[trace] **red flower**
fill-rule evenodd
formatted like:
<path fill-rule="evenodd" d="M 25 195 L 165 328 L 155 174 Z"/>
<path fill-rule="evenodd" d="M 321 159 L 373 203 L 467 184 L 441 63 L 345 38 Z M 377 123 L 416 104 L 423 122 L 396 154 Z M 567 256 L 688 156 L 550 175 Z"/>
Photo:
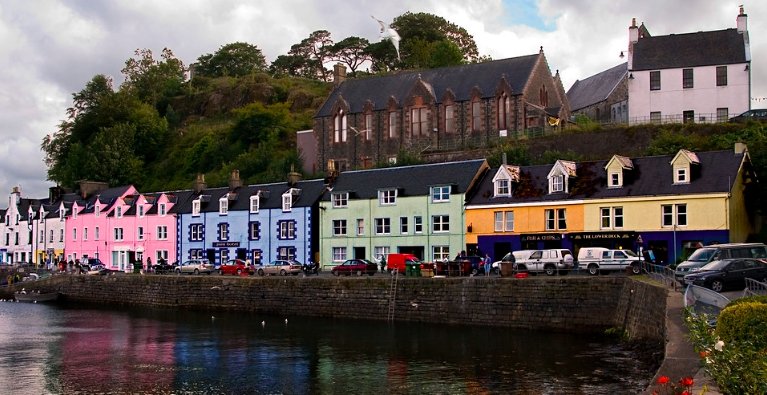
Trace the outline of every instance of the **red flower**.
<path fill-rule="evenodd" d="M 679 395 L 691 395 L 690 392 L 689 392 L 686 390 L 684 391 Z"/>
<path fill-rule="evenodd" d="M 689 377 L 685 377 L 680 380 L 680 384 L 685 387 L 691 387 L 693 384 L 693 378 L 688 376 Z"/>
<path fill-rule="evenodd" d="M 669 378 L 668 376 L 661 376 L 657 379 L 657 383 L 660 384 L 664 384 L 664 385 L 668 383 L 670 379 Z"/>

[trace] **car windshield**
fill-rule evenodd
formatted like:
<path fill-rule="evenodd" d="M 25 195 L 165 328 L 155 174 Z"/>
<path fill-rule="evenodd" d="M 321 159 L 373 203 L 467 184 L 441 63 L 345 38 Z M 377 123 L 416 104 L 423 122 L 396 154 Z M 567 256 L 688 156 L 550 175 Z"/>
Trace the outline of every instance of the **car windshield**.
<path fill-rule="evenodd" d="M 716 252 L 716 248 L 699 248 L 693 252 L 687 260 L 687 261 L 698 262 L 707 262 L 712 256 Z"/>
<path fill-rule="evenodd" d="M 700 270 L 704 271 L 707 270 L 722 270 L 728 266 L 730 262 L 730 261 L 719 260 L 717 261 L 713 261 L 703 266 Z"/>
<path fill-rule="evenodd" d="M 629 250 L 622 250 L 627 256 L 632 257 L 637 257 L 637 256 L 633 251 Z"/>

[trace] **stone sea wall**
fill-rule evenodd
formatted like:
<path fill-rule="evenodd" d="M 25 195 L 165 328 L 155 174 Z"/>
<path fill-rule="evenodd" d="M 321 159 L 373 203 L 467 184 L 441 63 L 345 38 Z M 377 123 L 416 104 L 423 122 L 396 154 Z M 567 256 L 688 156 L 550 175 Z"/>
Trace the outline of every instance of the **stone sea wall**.
<path fill-rule="evenodd" d="M 588 277 L 548 277 L 538 276 L 525 279 L 472 277 L 456 278 L 414 278 L 402 277 L 397 280 L 395 294 L 391 277 L 382 275 L 361 278 L 289 277 L 257 277 L 150 275 L 120 275 L 98 276 L 58 275 L 48 280 L 22 284 L 28 289 L 59 290 L 68 303 L 99 302 L 111 304 L 220 311 L 224 310 L 286 315 L 296 315 L 381 320 L 405 321 L 496 326 L 537 330 L 594 333 L 610 328 L 623 328 L 631 339 L 664 340 L 666 289 L 628 277 L 610 276 Z M 389 307 L 394 298 L 394 309 Z"/>

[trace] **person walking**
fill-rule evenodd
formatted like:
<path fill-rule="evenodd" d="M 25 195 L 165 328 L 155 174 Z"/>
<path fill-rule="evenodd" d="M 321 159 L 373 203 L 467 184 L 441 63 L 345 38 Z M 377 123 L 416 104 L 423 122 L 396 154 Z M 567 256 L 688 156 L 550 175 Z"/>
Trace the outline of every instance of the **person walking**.
<path fill-rule="evenodd" d="M 485 254 L 484 263 L 485 276 L 490 276 L 490 273 L 492 269 L 492 262 L 490 257 L 489 254 Z"/>

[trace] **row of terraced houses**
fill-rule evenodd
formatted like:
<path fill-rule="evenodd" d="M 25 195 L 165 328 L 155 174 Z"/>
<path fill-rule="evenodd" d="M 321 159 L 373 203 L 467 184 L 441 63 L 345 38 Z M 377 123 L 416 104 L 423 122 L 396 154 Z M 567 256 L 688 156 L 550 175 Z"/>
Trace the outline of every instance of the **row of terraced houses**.
<path fill-rule="evenodd" d="M 26 199 L 16 187 L 10 194 L 8 208 L 2 211 L 0 254 L 3 263 L 30 262 L 39 266 L 58 261 L 97 257 L 113 270 L 130 270 L 133 262 L 181 261 L 201 258 L 218 263 L 234 258 L 268 261 L 275 259 L 319 260 L 325 268 L 351 258 L 375 258 L 393 252 L 410 252 L 426 260 L 444 260 L 462 251 L 487 253 L 497 259 L 510 250 L 540 248 L 569 248 L 575 251 L 584 246 L 653 250 L 659 261 L 672 262 L 699 245 L 720 242 L 742 242 L 759 229 L 751 195 L 755 180 L 746 146 L 737 143 L 733 150 L 710 152 L 679 151 L 676 155 L 633 158 L 616 155 L 607 161 L 575 162 L 560 160 L 551 165 L 489 167 L 485 159 L 343 172 L 326 180 L 301 180 L 293 172 L 287 182 L 244 186 L 235 170 L 227 187 L 207 188 L 201 175 L 188 190 L 142 193 L 132 186 L 110 187 L 102 183 L 84 182 L 75 193 L 53 188 L 46 199 Z"/>

